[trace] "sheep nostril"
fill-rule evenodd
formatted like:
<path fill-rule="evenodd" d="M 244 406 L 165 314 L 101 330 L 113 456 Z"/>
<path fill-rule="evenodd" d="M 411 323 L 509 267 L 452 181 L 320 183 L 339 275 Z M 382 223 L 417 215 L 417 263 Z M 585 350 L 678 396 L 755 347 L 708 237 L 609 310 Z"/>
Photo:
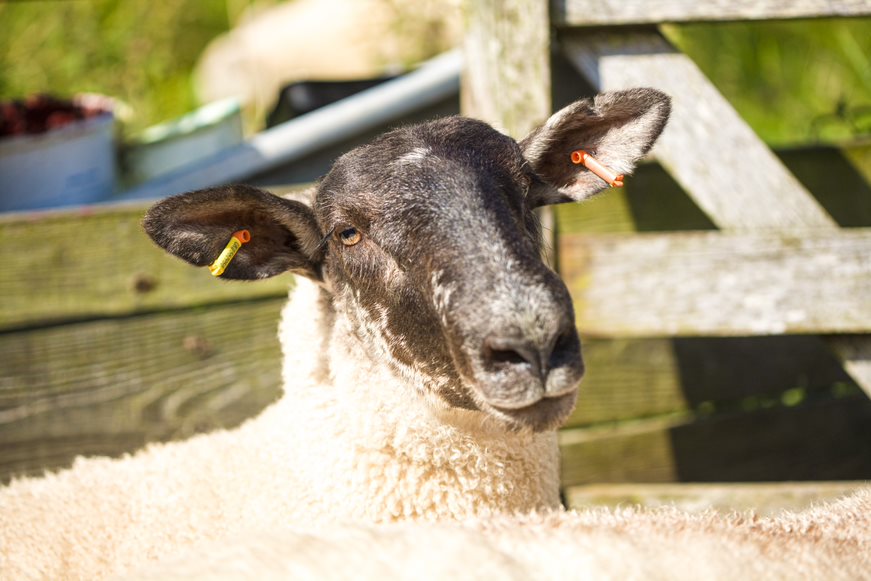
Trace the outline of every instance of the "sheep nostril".
<path fill-rule="evenodd" d="M 489 353 L 489 358 L 490 362 L 496 365 L 503 364 L 515 364 L 534 363 L 534 361 L 530 361 L 530 358 L 525 356 L 514 350 L 491 350 Z"/>
<path fill-rule="evenodd" d="M 552 369 L 571 364 L 575 364 L 578 358 L 580 351 L 580 341 L 576 331 L 571 330 L 562 333 L 556 340 L 548 360 L 548 367 Z"/>
<path fill-rule="evenodd" d="M 529 366 L 533 373 L 539 377 L 542 373 L 542 361 L 547 361 L 548 355 L 540 352 L 538 348 L 529 341 L 522 339 L 506 337 L 491 336 L 484 340 L 483 357 L 485 364 L 493 370 L 497 370 L 509 367 Z"/>

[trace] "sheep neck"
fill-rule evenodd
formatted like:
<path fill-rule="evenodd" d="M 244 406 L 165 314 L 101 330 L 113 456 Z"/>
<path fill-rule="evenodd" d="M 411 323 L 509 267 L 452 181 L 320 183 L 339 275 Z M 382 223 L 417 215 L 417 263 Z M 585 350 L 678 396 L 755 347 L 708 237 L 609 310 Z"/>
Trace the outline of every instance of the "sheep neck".
<path fill-rule="evenodd" d="M 337 490 L 350 490 L 367 501 L 349 506 L 356 516 L 378 521 L 405 518 L 458 518 L 495 512 L 521 512 L 558 506 L 558 451 L 555 433 L 510 432 L 481 412 L 450 408 L 421 394 L 413 379 L 401 376 L 368 350 L 350 331 L 350 321 L 340 312 L 336 312 L 324 291 L 308 281 L 299 280 L 283 315 L 280 333 L 284 353 L 285 407 L 296 416 L 287 423 L 312 446 L 305 446 L 323 472 L 315 477 L 317 482 L 335 482 Z"/>

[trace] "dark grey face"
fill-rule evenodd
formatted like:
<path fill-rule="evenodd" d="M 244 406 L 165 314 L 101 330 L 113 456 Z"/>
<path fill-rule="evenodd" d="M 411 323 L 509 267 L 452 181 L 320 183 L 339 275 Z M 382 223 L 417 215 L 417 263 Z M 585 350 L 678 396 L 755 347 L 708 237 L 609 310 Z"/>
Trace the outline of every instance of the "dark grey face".
<path fill-rule="evenodd" d="M 252 240 L 242 248 L 221 277 L 233 279 L 258 279 L 289 271 L 323 282 L 336 315 L 350 321 L 352 332 L 372 359 L 387 364 L 429 398 L 451 407 L 479 410 L 502 421 L 508 428 L 540 431 L 557 427 L 572 410 L 583 368 L 571 302 L 564 284 L 541 260 L 541 235 L 533 210 L 543 205 L 583 199 L 607 187 L 600 179 L 569 160 L 572 149 L 584 148 L 618 173 L 629 173 L 662 131 L 669 113 L 669 98 L 649 88 L 603 94 L 568 106 L 518 144 L 483 123 L 463 118 L 449 118 L 392 132 L 340 158 L 320 184 L 312 207 L 245 186 L 229 186 L 175 196 L 155 205 L 144 218 L 145 229 L 161 247 L 193 264 L 204 267 L 215 259 L 234 230 L 251 229 Z"/>
<path fill-rule="evenodd" d="M 325 277 L 331 282 L 339 310 L 350 315 L 364 343 L 381 342 L 396 370 L 421 379 L 421 387 L 453 406 L 487 411 L 511 423 L 538 429 L 554 426 L 572 410 L 583 367 L 570 298 L 561 280 L 541 261 L 540 229 L 527 197 L 537 178 L 525 162 L 519 144 L 482 123 L 464 118 L 450 118 L 393 132 L 341 158 L 319 187 L 314 209 L 322 231 L 332 233 L 325 259 Z"/>

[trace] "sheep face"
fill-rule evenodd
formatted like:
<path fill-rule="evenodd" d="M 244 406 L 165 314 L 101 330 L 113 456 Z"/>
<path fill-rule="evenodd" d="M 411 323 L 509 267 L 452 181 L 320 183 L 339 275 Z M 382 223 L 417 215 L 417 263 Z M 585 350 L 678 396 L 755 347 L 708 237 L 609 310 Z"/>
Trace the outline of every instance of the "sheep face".
<path fill-rule="evenodd" d="M 175 196 L 152 207 L 144 221 L 145 229 L 162 247 L 200 267 L 212 262 L 235 229 L 248 228 L 253 236 L 225 271 L 224 278 L 257 279 L 288 271 L 319 280 L 330 295 L 335 316 L 344 318 L 353 340 L 360 341 L 372 362 L 387 365 L 421 395 L 439 406 L 477 410 L 501 421 L 509 429 L 545 430 L 555 428 L 572 412 L 583 367 L 571 301 L 563 282 L 541 261 L 541 232 L 533 210 L 542 205 L 584 199 L 607 185 L 569 160 L 572 149 L 585 148 L 619 173 L 628 173 L 661 132 L 669 111 L 668 98 L 654 90 L 638 89 L 601 95 L 566 107 L 519 144 L 479 121 L 455 117 L 397 130 L 341 157 L 318 186 L 312 207 L 245 186 L 230 186 Z"/>
<path fill-rule="evenodd" d="M 527 196 L 536 179 L 516 142 L 479 121 L 455 117 L 392 132 L 341 158 L 320 185 L 314 208 L 321 230 L 329 235 L 323 275 L 331 284 L 338 311 L 348 314 L 360 339 L 425 395 L 450 406 L 485 411 L 512 425 L 538 429 L 553 426 L 572 409 L 583 368 L 570 298 L 561 280 L 540 260 L 541 233 Z"/>

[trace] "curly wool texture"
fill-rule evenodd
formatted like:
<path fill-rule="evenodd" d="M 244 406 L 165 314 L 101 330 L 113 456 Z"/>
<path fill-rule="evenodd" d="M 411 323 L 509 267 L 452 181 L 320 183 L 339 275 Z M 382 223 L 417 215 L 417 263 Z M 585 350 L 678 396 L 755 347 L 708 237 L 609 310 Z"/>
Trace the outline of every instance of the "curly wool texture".
<path fill-rule="evenodd" d="M 137 579 L 400 579 L 524 579 L 531 580 L 584 579 L 797 579 L 865 580 L 871 576 L 871 489 L 865 489 L 837 502 L 795 514 L 786 513 L 774 518 L 761 518 L 746 514 L 689 514 L 675 509 L 562 512 L 472 519 L 462 523 L 405 523 L 376 526 L 334 526 L 304 532 L 288 529 L 254 534 L 204 546 L 140 573 Z"/>
<path fill-rule="evenodd" d="M 0 577 L 12 579 L 99 579 L 129 571 L 198 542 L 214 540 L 245 531 L 346 520 L 373 523 L 410 519 L 424 520 L 457 519 L 507 512 L 538 510 L 558 506 L 558 451 L 555 433 L 508 433 L 473 413 L 434 408 L 386 369 L 365 361 L 340 318 L 335 321 L 329 337 L 324 336 L 317 286 L 300 278 L 283 314 L 280 332 L 284 354 L 285 395 L 276 404 L 235 430 L 220 430 L 182 442 L 154 445 L 121 459 L 79 458 L 70 469 L 40 478 L 18 479 L 0 492 Z M 331 374 L 327 380 L 320 378 L 318 355 L 326 348 L 329 354 Z"/>

